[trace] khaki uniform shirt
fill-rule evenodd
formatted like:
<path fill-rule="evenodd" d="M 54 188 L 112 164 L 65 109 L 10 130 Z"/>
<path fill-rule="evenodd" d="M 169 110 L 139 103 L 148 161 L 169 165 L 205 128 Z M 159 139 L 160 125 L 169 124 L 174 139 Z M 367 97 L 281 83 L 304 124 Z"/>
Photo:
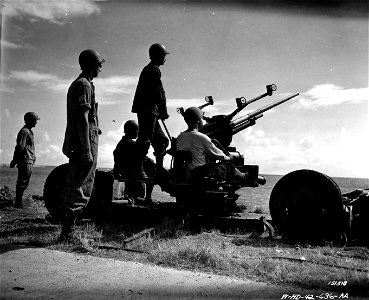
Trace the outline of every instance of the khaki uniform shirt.
<path fill-rule="evenodd" d="M 71 85 L 68 91 L 67 98 L 67 123 L 63 147 L 63 152 L 68 158 L 72 153 L 78 154 L 82 154 L 82 147 L 79 135 L 78 126 L 78 122 L 82 112 L 88 110 L 89 133 L 90 143 L 97 143 L 97 138 L 99 131 L 98 117 L 97 114 L 98 106 L 95 100 L 95 92 L 93 83 L 86 78 L 82 73 Z M 91 144 L 91 149 L 97 148 L 97 144 L 94 148 Z"/>
<path fill-rule="evenodd" d="M 15 162 L 18 164 L 21 163 L 29 163 L 33 164 L 36 160 L 34 141 L 34 136 L 32 130 L 24 126 L 19 132 L 17 136 L 16 142 L 16 146 L 14 151 L 13 160 Z"/>

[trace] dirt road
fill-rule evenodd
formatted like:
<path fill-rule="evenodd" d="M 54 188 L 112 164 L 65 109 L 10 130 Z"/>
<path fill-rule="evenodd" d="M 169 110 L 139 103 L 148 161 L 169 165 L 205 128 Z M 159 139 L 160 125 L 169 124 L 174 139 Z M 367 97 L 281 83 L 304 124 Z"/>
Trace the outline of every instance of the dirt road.
<path fill-rule="evenodd" d="M 18 248 L 3 249 L 1 256 L 1 276 L 0 299 L 107 299 L 111 300 L 118 299 L 151 299 L 290 299 L 286 295 L 291 296 L 295 294 L 303 296 L 310 295 L 319 296 L 322 292 L 303 290 L 232 278 L 187 271 L 183 271 L 138 263 L 108 259 L 73 253 L 68 253 L 40 248 Z"/>

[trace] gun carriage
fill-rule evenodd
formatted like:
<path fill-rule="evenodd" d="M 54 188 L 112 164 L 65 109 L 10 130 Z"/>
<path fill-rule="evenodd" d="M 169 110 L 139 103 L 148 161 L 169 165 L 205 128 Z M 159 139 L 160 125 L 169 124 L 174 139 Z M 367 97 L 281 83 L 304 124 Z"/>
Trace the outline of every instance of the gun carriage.
<path fill-rule="evenodd" d="M 206 177 L 197 182 L 191 182 L 185 167 L 186 160 L 191 159 L 183 153 L 175 151 L 175 139 L 171 138 L 168 129 L 163 121 L 163 125 L 173 145 L 168 152 L 173 157 L 168 175 L 155 183 L 153 177 L 141 181 L 159 184 L 164 192 L 168 193 L 176 199 L 176 209 L 169 211 L 178 217 L 187 214 L 199 216 L 204 215 L 216 217 L 232 216 L 235 212 L 239 212 L 236 201 L 240 195 L 236 192 L 243 187 L 257 187 L 265 183 L 265 178 L 259 175 L 259 167 L 255 165 L 244 165 L 244 156 L 231 145 L 233 135 L 255 124 L 258 119 L 263 117 L 263 113 L 296 97 L 299 93 L 294 93 L 245 115 L 235 118 L 248 105 L 267 96 L 271 96 L 277 88 L 275 84 L 266 85 L 266 92 L 248 101 L 244 97 L 236 98 L 236 109 L 228 115 L 216 115 L 212 117 L 202 117 L 207 122 L 199 131 L 209 136 L 220 149 L 233 157 L 232 162 L 241 172 L 246 172 L 250 175 L 248 182 L 242 185 L 231 181 L 220 181 L 211 177 Z M 291 172 L 280 179 L 273 188 L 269 202 L 270 213 L 272 220 L 268 222 L 261 218 L 263 225 L 270 229 L 269 233 L 273 235 L 274 231 L 270 224 L 282 234 L 290 239 L 305 240 L 324 240 L 345 241 L 352 236 L 356 236 L 368 224 L 369 216 L 368 200 L 364 201 L 355 201 L 342 195 L 338 186 L 330 177 L 316 171 L 304 169 Z M 99 219 L 103 211 L 115 204 L 113 200 L 113 186 L 114 180 L 125 181 L 125 178 L 114 178 L 113 173 L 97 170 L 93 194 L 85 212 L 89 217 Z M 60 206 L 63 202 L 67 173 L 67 164 L 56 167 L 49 175 L 44 185 L 44 197 L 45 205 L 52 217 L 60 220 Z M 138 213 L 146 215 L 141 220 L 150 215 L 147 210 L 154 212 L 153 216 L 168 217 L 168 210 L 164 208 L 163 213 L 157 213 L 161 206 L 154 208 L 146 208 Z M 213 98 L 207 95 L 205 104 L 198 107 L 201 109 L 214 104 Z M 137 212 L 138 207 L 130 207 L 124 206 L 125 216 L 132 216 L 132 208 Z M 178 108 L 177 112 L 183 114 L 184 108 Z"/>

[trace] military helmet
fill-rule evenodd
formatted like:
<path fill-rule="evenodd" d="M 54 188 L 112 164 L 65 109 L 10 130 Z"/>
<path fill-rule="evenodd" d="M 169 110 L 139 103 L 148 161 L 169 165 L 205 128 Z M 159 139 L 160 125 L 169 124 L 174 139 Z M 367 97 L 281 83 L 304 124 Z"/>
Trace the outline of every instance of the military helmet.
<path fill-rule="evenodd" d="M 138 131 L 138 123 L 134 120 L 128 120 L 124 125 L 124 133 L 129 133 Z"/>
<path fill-rule="evenodd" d="M 24 121 L 27 125 L 28 124 L 35 121 L 40 120 L 40 119 L 36 113 L 34 112 L 27 112 L 24 116 Z"/>
<path fill-rule="evenodd" d="M 185 122 L 189 125 L 193 125 L 200 121 L 203 117 L 203 112 L 200 108 L 196 107 L 191 107 L 189 108 L 188 108 L 184 111 L 183 116 L 185 120 Z"/>
<path fill-rule="evenodd" d="M 156 44 L 152 44 L 149 49 L 149 55 L 150 59 L 160 58 L 170 53 L 166 50 L 166 49 L 164 45 L 159 43 L 154 43 Z"/>
<path fill-rule="evenodd" d="M 92 68 L 93 67 L 98 66 L 104 63 L 105 61 L 100 55 L 98 52 L 92 49 L 86 49 L 81 52 L 79 56 L 79 64 L 82 70 L 88 70 Z"/>

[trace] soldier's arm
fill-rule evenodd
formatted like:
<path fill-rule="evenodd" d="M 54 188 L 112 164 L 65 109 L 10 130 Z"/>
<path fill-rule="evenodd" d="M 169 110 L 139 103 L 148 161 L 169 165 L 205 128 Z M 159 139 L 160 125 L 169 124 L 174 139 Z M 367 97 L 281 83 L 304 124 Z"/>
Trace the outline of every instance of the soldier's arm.
<path fill-rule="evenodd" d="M 215 146 L 213 142 L 209 139 L 211 138 L 207 139 L 204 138 L 203 143 L 204 149 L 207 155 L 208 155 L 214 159 L 221 160 L 230 160 L 230 157 L 225 154 L 222 150 Z"/>
<path fill-rule="evenodd" d="M 23 152 L 26 146 L 27 137 L 28 137 L 27 133 L 23 130 L 22 130 L 18 133 L 17 138 L 17 143 L 14 152 L 12 162 L 10 163 L 11 167 L 13 167 L 18 164 L 21 153 Z"/>
<path fill-rule="evenodd" d="M 79 136 L 83 152 L 83 159 L 88 157 L 88 160 L 92 161 L 92 157 L 90 144 L 89 135 L 89 126 L 88 117 L 89 111 L 90 110 L 86 109 L 80 112 L 80 116 L 78 120 L 78 128 Z"/>
<path fill-rule="evenodd" d="M 161 79 L 160 72 L 156 70 L 154 71 L 152 75 L 153 79 L 153 90 L 154 98 L 156 99 L 156 103 L 158 107 L 159 113 L 159 118 L 162 119 L 167 119 L 169 116 L 167 111 L 166 98 L 165 92 L 162 84 Z"/>

